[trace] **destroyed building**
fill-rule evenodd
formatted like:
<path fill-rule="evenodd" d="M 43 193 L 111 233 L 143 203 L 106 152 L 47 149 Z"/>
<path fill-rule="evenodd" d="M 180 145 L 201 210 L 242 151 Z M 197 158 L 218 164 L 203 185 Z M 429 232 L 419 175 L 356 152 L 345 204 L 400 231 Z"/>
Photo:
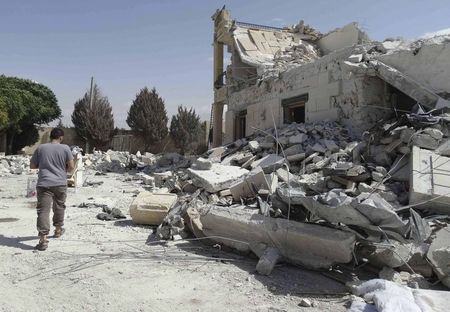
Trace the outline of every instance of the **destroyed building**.
<path fill-rule="evenodd" d="M 281 28 L 251 24 L 232 20 L 228 10 L 217 10 L 212 17 L 214 24 L 214 69 L 213 146 L 219 146 L 249 135 L 260 129 L 266 129 L 292 122 L 302 123 L 322 120 L 337 121 L 359 134 L 375 125 L 380 119 L 388 117 L 398 111 L 409 111 L 417 101 L 429 110 L 449 105 L 450 85 L 450 43 L 446 39 L 432 38 L 409 43 L 401 40 L 388 39 L 383 42 L 371 41 L 355 22 L 323 35 L 302 22 L 292 27 Z M 231 63 L 224 69 L 224 48 L 231 54 Z M 224 128 L 222 119 L 226 105 Z"/>

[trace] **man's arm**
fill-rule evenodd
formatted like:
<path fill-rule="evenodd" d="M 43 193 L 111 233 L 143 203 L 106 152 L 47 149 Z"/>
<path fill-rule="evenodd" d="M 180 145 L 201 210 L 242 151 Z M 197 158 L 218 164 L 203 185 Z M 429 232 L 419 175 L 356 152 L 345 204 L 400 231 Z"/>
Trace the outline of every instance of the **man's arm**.
<path fill-rule="evenodd" d="M 30 168 L 33 169 L 39 169 L 38 153 L 38 149 L 36 149 L 30 161 Z"/>
<path fill-rule="evenodd" d="M 67 161 L 66 165 L 66 169 L 68 173 L 72 174 L 75 168 L 74 160 L 72 160 L 74 159 Z"/>

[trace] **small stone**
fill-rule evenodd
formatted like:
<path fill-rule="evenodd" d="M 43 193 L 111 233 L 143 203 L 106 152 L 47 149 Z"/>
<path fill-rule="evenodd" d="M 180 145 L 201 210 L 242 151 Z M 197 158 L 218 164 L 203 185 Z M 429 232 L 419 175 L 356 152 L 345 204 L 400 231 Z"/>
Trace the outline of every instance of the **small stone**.
<path fill-rule="evenodd" d="M 385 168 L 381 166 L 377 166 L 375 169 L 376 171 L 380 173 L 384 176 L 387 175 L 387 171 L 386 168 Z"/>
<path fill-rule="evenodd" d="M 298 305 L 302 307 L 311 307 L 313 306 L 311 301 L 309 299 L 303 298 Z"/>
<path fill-rule="evenodd" d="M 361 182 L 363 183 L 359 183 L 358 188 L 358 190 L 362 193 L 372 193 L 374 190 L 374 188 L 369 185 L 366 185 L 368 184 Z"/>
<path fill-rule="evenodd" d="M 372 179 L 377 182 L 381 182 L 383 180 L 384 176 L 382 173 L 375 171 L 373 171 L 372 174 Z"/>
<path fill-rule="evenodd" d="M 249 141 L 248 144 L 249 147 L 252 152 L 256 152 L 259 148 L 260 145 L 259 145 L 258 141 L 256 141 L 252 140 L 254 141 Z"/>

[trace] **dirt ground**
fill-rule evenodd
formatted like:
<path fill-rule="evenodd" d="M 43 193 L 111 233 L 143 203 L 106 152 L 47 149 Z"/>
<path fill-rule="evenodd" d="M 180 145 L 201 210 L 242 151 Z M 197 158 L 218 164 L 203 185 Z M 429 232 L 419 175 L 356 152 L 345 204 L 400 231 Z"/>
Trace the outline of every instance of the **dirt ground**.
<path fill-rule="evenodd" d="M 152 228 L 132 225 L 127 209 L 133 198 L 134 192 L 144 190 L 137 182 L 125 181 L 125 175 L 113 174 L 98 176 L 88 172 L 87 180 L 92 182 L 103 181 L 101 186 L 69 189 L 66 214 L 66 233 L 60 238 L 51 238 L 48 250 L 41 253 L 33 250 L 37 242 L 35 202 L 36 198 L 25 198 L 27 180 L 31 175 L 0 177 L 0 311 L 172 311 L 176 310 L 193 311 L 345 311 L 349 297 L 341 294 L 345 292 L 344 286 L 315 272 L 287 265 L 278 266 L 270 276 L 260 276 L 255 271 L 256 259 L 224 251 L 204 245 L 196 241 L 159 242 L 152 237 Z M 80 203 L 95 203 L 120 208 L 127 216 L 127 220 L 113 221 L 100 221 L 95 218 L 102 208 L 78 208 Z M 303 297 L 313 301 L 315 306 L 310 308 L 298 307 Z"/>

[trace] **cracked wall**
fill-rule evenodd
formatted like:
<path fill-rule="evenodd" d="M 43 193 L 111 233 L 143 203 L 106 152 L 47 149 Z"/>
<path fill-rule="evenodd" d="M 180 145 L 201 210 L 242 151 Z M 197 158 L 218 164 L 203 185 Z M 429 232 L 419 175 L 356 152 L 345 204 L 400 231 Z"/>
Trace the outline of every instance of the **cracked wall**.
<path fill-rule="evenodd" d="M 321 120 L 327 120 L 340 121 L 354 131 L 357 136 L 369 128 L 382 118 L 391 113 L 386 93 L 386 85 L 381 79 L 363 74 L 356 74 L 342 63 L 351 55 L 353 48 L 349 47 L 329 54 L 316 61 L 282 73 L 276 78 L 270 78 L 265 80 L 260 84 L 229 94 L 227 100 L 228 108 L 225 125 L 225 144 L 234 141 L 235 115 L 246 109 L 246 134 L 250 135 L 259 129 L 268 129 L 283 124 L 283 108 L 281 104 L 282 100 L 308 93 L 308 100 L 305 105 L 305 122 L 311 122 Z"/>

